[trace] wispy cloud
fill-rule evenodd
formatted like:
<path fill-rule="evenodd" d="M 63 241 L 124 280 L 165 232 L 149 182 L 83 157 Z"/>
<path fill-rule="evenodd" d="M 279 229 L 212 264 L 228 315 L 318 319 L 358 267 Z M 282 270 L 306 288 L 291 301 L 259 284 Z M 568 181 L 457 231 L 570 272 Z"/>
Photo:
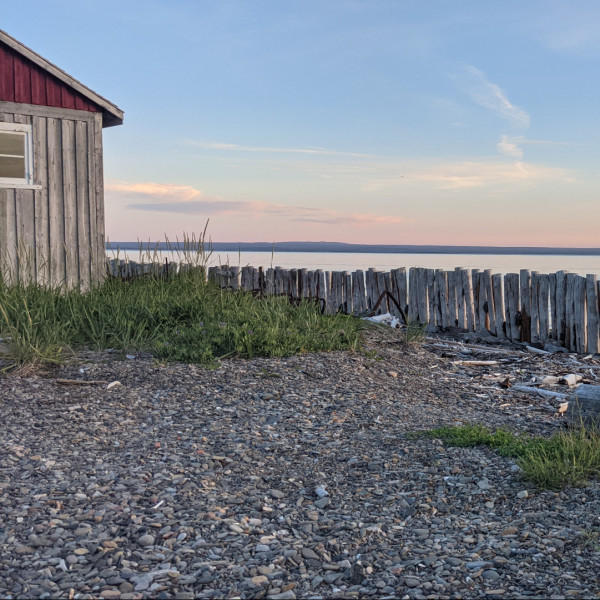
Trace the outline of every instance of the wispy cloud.
<path fill-rule="evenodd" d="M 414 166 L 405 170 L 405 174 L 402 178 L 392 177 L 381 177 L 370 180 L 366 187 L 370 191 L 374 191 L 401 186 L 405 187 L 415 184 L 429 184 L 438 189 L 465 189 L 469 188 L 526 185 L 540 181 L 571 182 L 575 181 L 572 173 L 566 169 L 519 161 L 511 162 L 490 160 L 483 161 L 442 162 L 435 164 Z"/>
<path fill-rule="evenodd" d="M 472 101 L 481 106 L 493 112 L 507 121 L 513 126 L 517 128 L 524 129 L 528 127 L 530 122 L 529 114 L 523 109 L 516 106 L 511 103 L 506 92 L 498 85 L 488 80 L 484 72 L 471 65 L 466 65 L 462 71 L 455 77 L 464 92 L 468 94 Z"/>
<path fill-rule="evenodd" d="M 506 135 L 502 135 L 501 141 L 497 144 L 497 148 L 500 153 L 506 156 L 517 158 L 522 158 L 523 154 L 523 150 L 519 147 L 518 142 L 522 142 L 522 137 L 518 140 L 512 140 Z"/>
<path fill-rule="evenodd" d="M 128 202 L 127 208 L 131 210 L 152 212 L 207 216 L 230 215 L 250 217 L 267 216 L 318 225 L 342 225 L 364 227 L 381 224 L 400 224 L 405 222 L 405 218 L 395 215 L 379 215 L 367 213 L 343 213 L 333 210 L 307 206 L 292 206 L 278 203 L 236 200 L 225 200 L 218 198 L 204 196 L 202 191 L 190 186 L 146 182 L 140 183 L 110 182 L 105 187 L 109 201 Z"/>
<path fill-rule="evenodd" d="M 364 158 L 373 158 L 372 154 L 337 151 L 324 148 L 290 148 L 259 146 L 250 146 L 219 142 L 208 142 L 188 140 L 188 144 L 205 149 L 223 151 L 230 151 L 252 153 L 285 154 L 294 154 L 324 156 Z"/>

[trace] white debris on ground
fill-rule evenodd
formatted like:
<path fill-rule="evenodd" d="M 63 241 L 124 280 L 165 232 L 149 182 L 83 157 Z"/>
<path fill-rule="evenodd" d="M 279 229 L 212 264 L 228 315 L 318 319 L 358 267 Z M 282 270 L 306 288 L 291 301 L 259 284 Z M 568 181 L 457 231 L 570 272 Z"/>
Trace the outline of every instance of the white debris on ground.
<path fill-rule="evenodd" d="M 363 317 L 363 320 L 379 324 L 387 325 L 393 328 L 399 328 L 401 324 L 401 320 L 395 317 L 388 312 L 388 313 L 383 314 L 371 317 Z"/>

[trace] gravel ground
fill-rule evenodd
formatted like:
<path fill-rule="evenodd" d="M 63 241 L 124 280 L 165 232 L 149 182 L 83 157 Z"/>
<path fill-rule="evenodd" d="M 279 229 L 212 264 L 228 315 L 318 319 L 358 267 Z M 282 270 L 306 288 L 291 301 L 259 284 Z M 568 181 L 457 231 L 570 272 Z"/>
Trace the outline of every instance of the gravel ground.
<path fill-rule="evenodd" d="M 0 440 L 0 596 L 7 598 L 305 598 L 465 598 L 494 597 L 587 598 L 600 596 L 600 484 L 558 492 L 538 490 L 520 478 L 518 466 L 491 450 L 450 448 L 436 440 L 411 437 L 411 431 L 468 421 L 548 435 L 564 426 L 555 402 L 500 387 L 501 379 L 571 372 L 576 367 L 594 377 L 596 358 L 582 362 L 572 355 L 545 357 L 516 351 L 494 366 L 460 364 L 457 358 L 490 358 L 490 354 L 445 345 L 443 340 L 408 349 L 390 335 L 371 334 L 365 352 L 303 355 L 285 359 L 228 360 L 216 369 L 180 364 L 160 364 L 145 356 L 122 360 L 112 353 L 79 355 L 75 362 L 50 374 L 13 377 L 0 381 L 3 436 Z M 62 379 L 89 383 L 68 385 Z"/>

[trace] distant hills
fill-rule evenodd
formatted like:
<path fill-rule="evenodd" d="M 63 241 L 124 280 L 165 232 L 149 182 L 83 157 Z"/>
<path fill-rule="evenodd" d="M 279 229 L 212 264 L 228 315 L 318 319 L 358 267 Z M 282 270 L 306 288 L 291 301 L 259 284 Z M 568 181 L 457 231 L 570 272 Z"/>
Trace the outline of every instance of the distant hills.
<path fill-rule="evenodd" d="M 573 248 L 527 247 L 468 246 L 432 245 L 400 245 L 378 244 L 355 244 L 336 242 L 279 242 L 275 243 L 263 242 L 214 242 L 205 244 L 207 249 L 217 252 L 227 251 L 232 252 L 304 252 L 323 253 L 328 252 L 343 253 L 436 254 L 470 254 L 505 255 L 509 254 L 530 255 L 547 255 L 600 256 L 600 248 Z M 113 252 L 119 250 L 184 250 L 184 242 L 163 242 L 110 242 L 105 245 L 107 250 Z"/>

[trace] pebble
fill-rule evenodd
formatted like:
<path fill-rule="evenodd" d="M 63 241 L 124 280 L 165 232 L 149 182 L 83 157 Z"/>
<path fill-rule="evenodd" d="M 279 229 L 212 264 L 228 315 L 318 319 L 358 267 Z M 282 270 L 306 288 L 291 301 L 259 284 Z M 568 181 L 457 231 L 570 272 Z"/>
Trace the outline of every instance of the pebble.
<path fill-rule="evenodd" d="M 317 561 L 321 560 L 319 556 L 312 549 L 308 548 L 302 548 L 301 553 L 304 558 L 308 559 L 317 560 Z"/>
<path fill-rule="evenodd" d="M 144 547 L 154 545 L 155 541 L 155 540 L 154 536 L 147 534 L 145 534 L 138 538 L 138 545 Z"/>

